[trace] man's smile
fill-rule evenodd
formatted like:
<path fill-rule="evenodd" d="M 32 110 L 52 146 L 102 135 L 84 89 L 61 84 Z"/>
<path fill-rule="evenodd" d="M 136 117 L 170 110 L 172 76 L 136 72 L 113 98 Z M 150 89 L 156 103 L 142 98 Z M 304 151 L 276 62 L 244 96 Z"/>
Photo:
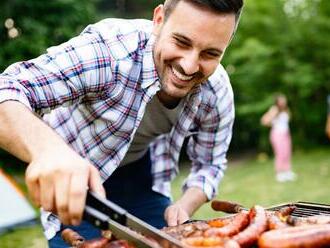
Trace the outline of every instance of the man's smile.
<path fill-rule="evenodd" d="M 172 65 L 171 70 L 176 77 L 182 81 L 189 81 L 193 79 L 193 76 L 188 76 L 181 73 L 176 69 L 175 69 Z"/>

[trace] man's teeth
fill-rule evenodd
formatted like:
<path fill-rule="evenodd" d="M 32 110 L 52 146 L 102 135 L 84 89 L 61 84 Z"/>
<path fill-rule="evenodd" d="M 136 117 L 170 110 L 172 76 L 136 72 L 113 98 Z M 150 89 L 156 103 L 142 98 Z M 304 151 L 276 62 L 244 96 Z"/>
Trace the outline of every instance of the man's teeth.
<path fill-rule="evenodd" d="M 180 79 L 180 80 L 187 81 L 191 80 L 193 77 L 194 76 L 187 76 L 182 74 L 174 68 L 172 66 L 172 71 L 176 77 Z"/>

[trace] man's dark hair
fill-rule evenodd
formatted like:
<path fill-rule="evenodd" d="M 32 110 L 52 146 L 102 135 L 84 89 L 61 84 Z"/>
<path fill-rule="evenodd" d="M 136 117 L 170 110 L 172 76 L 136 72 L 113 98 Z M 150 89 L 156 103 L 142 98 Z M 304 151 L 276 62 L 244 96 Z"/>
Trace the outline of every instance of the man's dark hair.
<path fill-rule="evenodd" d="M 235 14 L 236 23 L 238 22 L 243 4 L 243 0 L 166 0 L 164 5 L 165 13 L 165 21 L 171 13 L 179 2 L 182 1 L 188 2 L 199 6 L 205 8 L 210 9 L 213 11 L 221 13 L 231 13 Z"/>

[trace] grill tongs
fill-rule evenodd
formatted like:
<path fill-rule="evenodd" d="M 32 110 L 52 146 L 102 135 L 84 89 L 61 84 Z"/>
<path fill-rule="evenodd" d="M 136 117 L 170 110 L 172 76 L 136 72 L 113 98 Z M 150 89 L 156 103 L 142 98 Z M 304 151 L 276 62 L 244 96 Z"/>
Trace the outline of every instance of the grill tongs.
<path fill-rule="evenodd" d="M 159 230 L 130 214 L 124 209 L 112 202 L 101 197 L 90 191 L 87 192 L 86 205 L 84 211 L 83 219 L 103 230 L 111 230 L 115 237 L 127 240 L 131 242 L 139 248 L 151 247 L 178 248 L 184 247 L 180 242 L 167 234 Z M 153 242 L 153 240 L 157 241 L 158 245 Z"/>

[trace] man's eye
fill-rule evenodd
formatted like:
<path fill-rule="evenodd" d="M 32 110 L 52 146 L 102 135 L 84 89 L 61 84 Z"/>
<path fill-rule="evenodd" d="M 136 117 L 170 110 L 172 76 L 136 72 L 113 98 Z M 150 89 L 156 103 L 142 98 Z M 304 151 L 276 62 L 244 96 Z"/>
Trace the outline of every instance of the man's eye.
<path fill-rule="evenodd" d="M 209 56 L 214 57 L 218 57 L 219 55 L 215 53 L 207 53 Z"/>
<path fill-rule="evenodd" d="M 180 46 L 185 47 L 189 46 L 189 44 L 179 39 L 176 39 L 176 43 Z"/>
<path fill-rule="evenodd" d="M 210 58 L 217 58 L 221 56 L 217 53 L 210 52 L 206 52 L 205 55 Z"/>

